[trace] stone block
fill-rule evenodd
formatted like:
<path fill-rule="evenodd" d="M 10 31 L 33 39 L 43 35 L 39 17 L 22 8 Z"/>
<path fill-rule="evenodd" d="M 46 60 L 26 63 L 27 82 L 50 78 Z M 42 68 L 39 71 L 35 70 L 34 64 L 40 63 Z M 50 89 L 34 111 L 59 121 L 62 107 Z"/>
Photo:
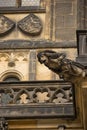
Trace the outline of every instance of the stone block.
<path fill-rule="evenodd" d="M 75 0 L 57 0 L 54 2 L 59 3 L 70 3 Z"/>
<path fill-rule="evenodd" d="M 76 16 L 74 15 L 68 15 L 64 16 L 64 27 L 76 27 L 77 23 L 76 20 Z"/>
<path fill-rule="evenodd" d="M 64 28 L 58 29 L 57 27 L 56 31 L 55 35 L 56 33 L 55 37 L 56 35 L 56 40 L 59 40 L 64 41 L 62 40 L 67 41 L 67 40 L 70 41 L 75 40 L 75 36 L 76 38 L 75 33 L 75 28 Z"/>
<path fill-rule="evenodd" d="M 55 22 L 55 26 L 59 28 L 62 27 L 64 27 L 64 16 L 60 16 L 56 18 Z"/>
<path fill-rule="evenodd" d="M 72 10 L 72 5 L 73 7 L 72 3 L 56 3 L 55 7 L 56 9 L 55 8 L 56 16 L 56 17 L 60 15 L 64 15 L 73 13 Z"/>

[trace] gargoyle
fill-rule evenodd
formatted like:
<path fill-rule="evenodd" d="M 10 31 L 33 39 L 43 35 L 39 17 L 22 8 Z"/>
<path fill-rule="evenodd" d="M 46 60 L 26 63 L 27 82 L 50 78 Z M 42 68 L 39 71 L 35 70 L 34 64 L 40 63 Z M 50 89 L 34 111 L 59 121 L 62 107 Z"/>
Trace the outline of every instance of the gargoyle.
<path fill-rule="evenodd" d="M 37 56 L 38 57 L 38 61 L 42 64 L 43 64 L 48 67 L 48 68 L 54 72 L 59 75 L 59 77 L 67 81 L 75 82 L 76 80 L 76 82 L 84 78 L 85 76 L 86 71 L 85 73 L 85 67 L 79 63 L 76 62 L 66 58 L 66 57 L 65 53 L 60 53 L 50 50 L 45 50 L 40 52 L 39 52 Z"/>

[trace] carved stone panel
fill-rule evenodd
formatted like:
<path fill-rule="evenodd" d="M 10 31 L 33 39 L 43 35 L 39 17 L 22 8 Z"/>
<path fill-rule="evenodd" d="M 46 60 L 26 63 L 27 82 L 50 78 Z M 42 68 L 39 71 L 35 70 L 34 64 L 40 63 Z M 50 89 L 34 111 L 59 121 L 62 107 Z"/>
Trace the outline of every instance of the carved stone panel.
<path fill-rule="evenodd" d="M 20 21 L 18 22 L 18 26 L 20 30 L 26 34 L 31 35 L 39 35 L 41 33 L 42 29 L 42 23 L 40 19 L 35 15 L 33 14 L 29 14 L 29 15 Z"/>
<path fill-rule="evenodd" d="M 6 17 L 2 15 L 0 15 L 0 36 L 1 36 L 8 33 L 9 32 L 14 28 L 15 24 L 13 21 Z"/>

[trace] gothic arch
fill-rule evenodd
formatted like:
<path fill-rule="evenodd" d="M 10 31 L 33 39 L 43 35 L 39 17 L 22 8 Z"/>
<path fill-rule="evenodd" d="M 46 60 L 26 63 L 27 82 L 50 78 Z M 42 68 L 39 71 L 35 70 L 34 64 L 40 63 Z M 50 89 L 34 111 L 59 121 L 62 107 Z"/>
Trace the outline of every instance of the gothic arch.
<path fill-rule="evenodd" d="M 3 81 L 7 78 L 12 76 L 12 77 L 16 78 L 20 81 L 23 81 L 24 77 L 19 71 L 14 70 L 8 71 L 8 70 L 4 72 L 3 72 L 0 77 L 0 81 Z"/>

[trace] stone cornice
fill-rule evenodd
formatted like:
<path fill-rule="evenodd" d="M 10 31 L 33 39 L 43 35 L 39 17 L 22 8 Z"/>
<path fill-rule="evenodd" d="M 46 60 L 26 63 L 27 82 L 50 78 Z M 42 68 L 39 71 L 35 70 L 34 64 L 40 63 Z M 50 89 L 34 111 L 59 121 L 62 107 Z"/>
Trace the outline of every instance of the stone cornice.
<path fill-rule="evenodd" d="M 75 41 L 69 42 L 70 41 L 62 42 L 58 42 L 47 40 L 8 40 L 6 41 L 0 41 L 0 47 L 1 51 L 3 49 L 38 49 L 43 48 L 41 49 L 48 48 L 76 48 L 77 46 Z"/>

